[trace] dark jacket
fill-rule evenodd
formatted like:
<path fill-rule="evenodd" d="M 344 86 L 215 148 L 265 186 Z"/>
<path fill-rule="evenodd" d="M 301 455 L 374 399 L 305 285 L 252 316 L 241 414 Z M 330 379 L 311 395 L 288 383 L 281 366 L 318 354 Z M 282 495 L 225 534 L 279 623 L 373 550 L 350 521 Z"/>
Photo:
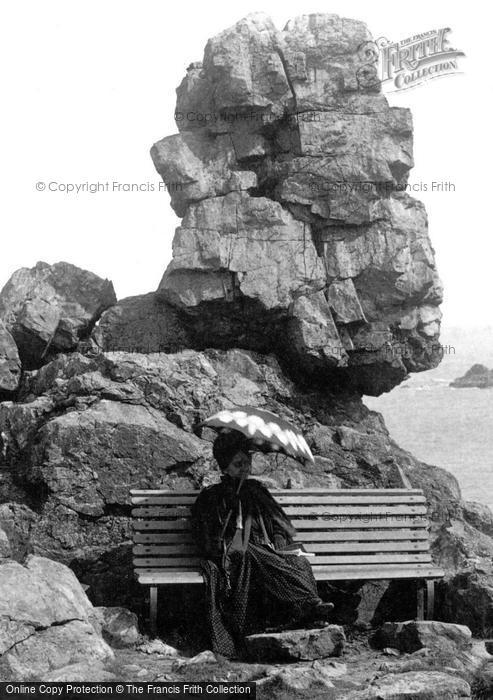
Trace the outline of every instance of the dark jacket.
<path fill-rule="evenodd" d="M 220 559 L 223 549 L 221 535 L 228 513 L 232 507 L 232 512 L 224 537 L 227 545 L 235 534 L 239 500 L 241 499 L 243 517 L 244 521 L 248 514 L 252 514 L 252 523 L 250 541 L 256 544 L 264 543 L 264 537 L 258 513 L 261 513 L 269 539 L 277 550 L 292 543 L 296 531 L 284 511 L 261 482 L 254 479 L 248 479 L 243 482 L 239 495 L 235 494 L 240 482 L 225 473 L 220 483 L 204 489 L 199 495 L 192 508 L 192 531 L 202 556 L 207 559 Z"/>

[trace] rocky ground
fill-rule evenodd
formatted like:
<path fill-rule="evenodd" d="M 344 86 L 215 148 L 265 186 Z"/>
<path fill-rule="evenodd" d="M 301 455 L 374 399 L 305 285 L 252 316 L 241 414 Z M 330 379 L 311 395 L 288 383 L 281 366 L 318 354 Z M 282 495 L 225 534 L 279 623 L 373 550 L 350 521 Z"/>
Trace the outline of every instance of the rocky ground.
<path fill-rule="evenodd" d="M 358 632 L 354 627 L 329 624 L 321 628 L 256 635 L 248 639 L 249 661 L 228 661 L 205 650 L 190 657 L 159 638 L 152 639 L 140 633 L 136 616 L 123 608 L 93 608 L 72 573 L 62 565 L 38 558 L 30 558 L 25 566 L 4 564 L 0 569 L 2 589 L 8 595 L 10 622 L 0 624 L 0 636 L 4 649 L 0 667 L 0 680 L 160 682 L 165 681 L 248 681 L 257 683 L 258 698 L 339 698 L 343 700 L 368 700 L 380 698 L 413 698 L 417 700 L 438 700 L 462 698 L 487 698 L 493 696 L 493 657 L 486 651 L 484 641 L 472 638 L 470 631 L 464 626 L 435 622 L 388 623 L 378 628 Z M 16 588 L 22 581 L 29 591 L 27 595 Z M 50 601 L 42 588 L 50 585 Z M 79 618 L 77 631 L 68 629 L 75 626 L 75 615 Z M 259 654 L 266 660 L 254 662 Z M 29 598 L 30 589 L 38 598 Z"/>

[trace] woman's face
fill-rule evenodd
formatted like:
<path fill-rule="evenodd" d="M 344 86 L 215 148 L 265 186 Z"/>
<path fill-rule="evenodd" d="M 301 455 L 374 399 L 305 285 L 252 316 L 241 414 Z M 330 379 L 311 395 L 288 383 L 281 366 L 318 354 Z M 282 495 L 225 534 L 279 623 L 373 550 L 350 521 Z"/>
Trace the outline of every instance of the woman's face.
<path fill-rule="evenodd" d="M 235 478 L 246 478 L 250 474 L 251 468 L 251 455 L 242 451 L 238 451 L 233 457 L 228 467 L 224 472 Z"/>

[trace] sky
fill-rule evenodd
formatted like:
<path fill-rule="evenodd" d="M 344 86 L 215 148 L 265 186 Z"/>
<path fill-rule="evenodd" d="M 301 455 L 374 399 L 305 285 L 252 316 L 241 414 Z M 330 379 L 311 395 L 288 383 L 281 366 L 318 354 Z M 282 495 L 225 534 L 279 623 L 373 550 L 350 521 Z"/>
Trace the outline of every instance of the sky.
<path fill-rule="evenodd" d="M 2 204 L 0 214 L 3 243 L 0 258 L 0 288 L 17 268 L 33 266 L 40 259 L 52 264 L 63 259 L 113 281 L 118 298 L 154 291 L 171 257 L 171 243 L 178 220 L 169 205 L 168 193 L 157 191 L 159 180 L 148 151 L 154 142 L 177 131 L 173 119 L 175 91 L 191 61 L 201 60 L 206 40 L 251 12 L 262 11 L 271 15 L 280 30 L 290 17 L 313 12 L 330 12 L 365 21 L 374 36 L 396 41 L 440 27 L 450 27 L 450 43 L 467 55 L 459 61 L 460 74 L 430 81 L 413 89 L 388 94 L 389 104 L 409 107 L 413 113 L 415 166 L 410 176 L 411 183 L 428 183 L 428 191 L 417 195 L 426 205 L 438 269 L 445 288 L 443 324 L 467 327 L 492 323 L 490 306 L 493 247 L 489 179 L 493 153 L 491 132 L 492 84 L 490 37 L 493 12 L 486 3 L 428 2 L 417 0 L 411 4 L 351 0 L 337 1 L 220 1 L 171 3 L 160 0 L 34 0 L 2 3 L 0 11 L 0 54 L 2 63 L 3 127 L 0 131 Z M 110 191 L 69 193 L 66 186 L 109 182 Z M 456 191 L 431 191 L 431 182 L 450 182 Z M 127 192 L 127 184 L 139 184 L 144 191 Z"/>

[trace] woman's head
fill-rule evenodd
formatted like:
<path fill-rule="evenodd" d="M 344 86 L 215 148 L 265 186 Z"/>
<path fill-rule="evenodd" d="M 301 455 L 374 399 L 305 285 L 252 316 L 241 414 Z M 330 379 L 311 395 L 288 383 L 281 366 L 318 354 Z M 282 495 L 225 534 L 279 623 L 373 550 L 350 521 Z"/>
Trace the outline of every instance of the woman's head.
<path fill-rule="evenodd" d="M 251 448 L 251 444 L 248 438 L 238 431 L 227 432 L 220 433 L 214 442 L 213 447 L 213 454 L 222 472 L 227 473 L 234 477 L 238 478 L 247 476 L 250 471 L 251 465 L 251 456 L 249 452 Z"/>

